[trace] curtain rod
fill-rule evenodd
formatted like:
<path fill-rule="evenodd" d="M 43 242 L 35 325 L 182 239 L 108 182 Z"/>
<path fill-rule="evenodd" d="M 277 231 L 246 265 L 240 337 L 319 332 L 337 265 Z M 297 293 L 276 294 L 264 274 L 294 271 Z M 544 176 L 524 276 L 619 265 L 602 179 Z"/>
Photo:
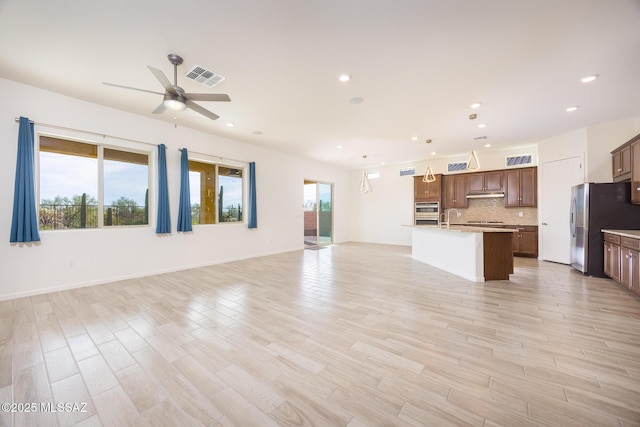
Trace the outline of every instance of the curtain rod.
<path fill-rule="evenodd" d="M 155 144 L 143 141 L 121 137 L 97 132 L 71 128 L 57 125 L 53 125 L 40 122 L 36 122 L 32 120 L 29 120 L 36 125 L 44 126 L 62 130 L 84 133 L 103 137 L 103 139 L 107 137 L 138 143 L 144 144 L 156 147 L 159 144 Z M 20 117 L 15 117 L 15 121 L 18 122 L 20 121 Z"/>
<path fill-rule="evenodd" d="M 193 151 L 191 151 L 187 149 L 188 152 L 200 155 L 217 158 L 220 160 L 228 160 L 241 163 L 248 164 L 249 164 L 249 162 L 242 160 L 235 159 L 222 157 L 223 156 L 219 156 Z M 183 148 L 182 148 L 178 148 L 178 151 L 182 152 Z"/>

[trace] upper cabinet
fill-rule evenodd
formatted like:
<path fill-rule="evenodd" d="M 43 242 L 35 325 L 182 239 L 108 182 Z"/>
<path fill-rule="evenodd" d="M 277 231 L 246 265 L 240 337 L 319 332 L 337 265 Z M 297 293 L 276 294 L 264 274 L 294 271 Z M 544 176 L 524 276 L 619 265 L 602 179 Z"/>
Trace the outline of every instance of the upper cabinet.
<path fill-rule="evenodd" d="M 640 204 L 640 133 L 627 142 L 611 152 L 612 156 L 612 177 L 614 182 L 631 181 L 631 203 Z"/>
<path fill-rule="evenodd" d="M 442 199 L 443 209 L 456 208 L 464 208 L 468 207 L 468 199 L 466 198 L 468 174 L 457 174 L 453 175 L 445 175 L 443 178 L 443 197 Z"/>
<path fill-rule="evenodd" d="M 524 168 L 504 171 L 505 183 L 504 187 L 505 193 L 505 207 L 537 207 L 537 193 L 536 170 L 535 166 L 530 168 Z"/>
<path fill-rule="evenodd" d="M 640 135 L 630 144 L 631 158 L 631 202 L 635 204 L 640 204 Z"/>
<path fill-rule="evenodd" d="M 441 194 L 442 176 L 440 173 L 435 175 L 436 180 L 433 182 L 423 182 L 423 176 L 414 176 L 414 201 L 419 202 L 427 201 L 440 202 L 441 198 Z"/>
<path fill-rule="evenodd" d="M 614 182 L 618 182 L 626 180 L 631 178 L 631 166 L 632 162 L 631 157 L 631 146 L 629 142 L 625 144 L 612 152 L 612 174 Z"/>
<path fill-rule="evenodd" d="M 503 171 L 488 171 L 490 172 L 473 173 L 467 175 L 467 193 L 478 194 L 482 193 L 503 192 Z"/>

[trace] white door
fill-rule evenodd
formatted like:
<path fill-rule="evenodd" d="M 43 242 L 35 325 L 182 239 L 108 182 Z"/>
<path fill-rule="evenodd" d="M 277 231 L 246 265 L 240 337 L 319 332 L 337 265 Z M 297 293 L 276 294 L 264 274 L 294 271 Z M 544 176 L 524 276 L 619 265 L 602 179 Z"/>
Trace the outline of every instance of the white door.
<path fill-rule="evenodd" d="M 541 203 L 542 207 L 541 220 L 541 259 L 566 264 L 570 264 L 571 260 L 570 208 L 571 200 L 571 187 L 584 182 L 583 155 L 569 158 L 547 162 L 542 165 L 541 192 Z"/>

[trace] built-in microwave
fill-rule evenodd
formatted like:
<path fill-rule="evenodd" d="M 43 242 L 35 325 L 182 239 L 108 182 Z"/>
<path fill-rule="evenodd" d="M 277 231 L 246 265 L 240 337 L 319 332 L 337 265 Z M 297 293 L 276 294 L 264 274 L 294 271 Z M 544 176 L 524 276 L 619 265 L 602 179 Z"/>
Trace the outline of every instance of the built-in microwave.
<path fill-rule="evenodd" d="M 415 202 L 414 219 L 414 225 L 439 225 L 440 215 L 440 209 L 439 202 Z"/>

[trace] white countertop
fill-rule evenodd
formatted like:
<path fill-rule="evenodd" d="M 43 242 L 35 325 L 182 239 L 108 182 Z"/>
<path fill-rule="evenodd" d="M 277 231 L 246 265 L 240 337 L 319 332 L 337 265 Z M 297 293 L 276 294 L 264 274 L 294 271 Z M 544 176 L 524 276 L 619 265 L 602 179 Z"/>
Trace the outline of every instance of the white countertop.
<path fill-rule="evenodd" d="M 478 227 L 462 225 L 452 225 L 448 229 L 445 224 L 441 226 L 429 225 L 417 225 L 412 228 L 421 229 L 440 230 L 444 231 L 453 232 L 481 233 L 486 233 L 503 232 L 512 233 L 519 231 L 515 228 L 512 229 L 508 228 Z"/>
<path fill-rule="evenodd" d="M 626 237 L 640 239 L 640 230 L 617 230 L 607 229 L 603 229 L 600 231 L 607 233 L 621 236 Z"/>

